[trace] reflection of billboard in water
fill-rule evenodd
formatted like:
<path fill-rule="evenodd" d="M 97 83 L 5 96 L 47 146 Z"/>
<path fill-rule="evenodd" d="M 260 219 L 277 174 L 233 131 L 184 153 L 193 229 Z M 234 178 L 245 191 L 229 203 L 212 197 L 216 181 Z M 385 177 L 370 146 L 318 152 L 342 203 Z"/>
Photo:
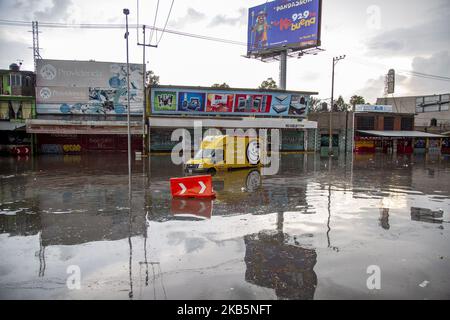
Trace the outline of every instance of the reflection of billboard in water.
<path fill-rule="evenodd" d="M 250 55 L 258 55 L 273 52 L 277 52 L 291 48 L 295 50 L 320 46 L 321 0 L 306 0 L 298 1 L 276 0 L 249 9 L 248 28 L 248 36 L 247 53 Z"/>
<path fill-rule="evenodd" d="M 163 113 L 166 114 L 191 114 L 256 115 L 301 117 L 306 117 L 307 115 L 310 98 L 313 93 L 305 92 L 266 91 L 238 90 L 216 90 L 212 89 L 196 90 L 189 91 L 184 88 L 169 87 L 171 88 L 159 87 L 151 91 L 150 98 L 152 105 L 151 112 L 157 114 Z"/>
<path fill-rule="evenodd" d="M 37 104 L 36 109 L 38 114 L 127 114 L 127 73 L 126 64 L 104 62 L 84 61 L 38 60 L 37 69 L 37 79 L 36 96 Z M 130 64 L 130 114 L 143 114 L 143 65 Z"/>

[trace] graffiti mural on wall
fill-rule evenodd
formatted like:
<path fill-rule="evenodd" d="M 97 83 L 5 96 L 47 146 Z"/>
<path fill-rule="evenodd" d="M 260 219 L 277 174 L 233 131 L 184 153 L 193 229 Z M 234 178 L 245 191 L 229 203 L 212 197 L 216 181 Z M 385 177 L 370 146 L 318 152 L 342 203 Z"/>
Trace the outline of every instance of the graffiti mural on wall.
<path fill-rule="evenodd" d="M 178 105 L 178 111 L 191 112 L 203 112 L 205 109 L 205 94 L 203 93 L 185 92 L 180 92 L 178 96 L 179 96 Z"/>
<path fill-rule="evenodd" d="M 153 101 L 154 110 L 157 111 L 176 111 L 177 109 L 177 93 L 175 92 L 167 91 L 163 91 L 159 92 L 159 91 L 155 93 Z"/>
<path fill-rule="evenodd" d="M 233 112 L 233 104 L 234 96 L 231 94 L 215 93 L 211 93 L 213 94 L 208 94 L 206 110 L 206 112 L 217 112 L 226 113 Z"/>
<path fill-rule="evenodd" d="M 246 92 L 229 90 L 217 91 L 212 90 L 194 91 L 159 88 L 151 92 L 151 100 L 152 106 L 151 110 L 153 113 L 178 114 L 194 113 L 205 114 L 228 114 L 232 113 L 242 115 L 265 115 L 280 116 L 303 117 L 307 116 L 310 93 L 296 94 L 285 92 Z"/>

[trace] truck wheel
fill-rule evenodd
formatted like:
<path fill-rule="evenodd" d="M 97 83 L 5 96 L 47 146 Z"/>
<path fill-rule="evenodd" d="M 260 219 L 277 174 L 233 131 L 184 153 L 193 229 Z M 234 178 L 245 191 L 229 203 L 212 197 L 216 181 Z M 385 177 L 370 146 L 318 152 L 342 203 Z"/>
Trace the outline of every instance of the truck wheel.
<path fill-rule="evenodd" d="M 246 153 L 247 157 L 247 161 L 252 165 L 258 165 L 260 161 L 260 149 L 259 142 L 256 140 L 255 140 L 248 143 Z"/>
<path fill-rule="evenodd" d="M 216 169 L 212 168 L 211 168 L 209 169 L 208 169 L 207 173 L 213 176 L 216 174 Z"/>

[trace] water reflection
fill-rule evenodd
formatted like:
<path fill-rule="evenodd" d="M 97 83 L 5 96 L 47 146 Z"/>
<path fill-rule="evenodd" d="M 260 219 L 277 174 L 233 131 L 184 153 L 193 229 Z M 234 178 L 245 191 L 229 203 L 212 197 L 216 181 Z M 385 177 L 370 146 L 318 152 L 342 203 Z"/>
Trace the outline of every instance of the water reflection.
<path fill-rule="evenodd" d="M 380 220 L 380 225 L 383 229 L 388 230 L 390 229 L 389 218 L 389 208 L 383 208 L 381 209 L 380 210 L 380 217 L 379 222 Z"/>
<path fill-rule="evenodd" d="M 247 298 L 294 299 L 334 298 L 348 292 L 366 293 L 365 281 L 352 282 L 356 273 L 364 276 L 368 264 L 389 262 L 396 267 L 387 271 L 393 274 L 404 267 L 395 264 L 399 256 L 407 261 L 421 255 L 422 261 L 410 266 L 409 274 L 422 278 L 425 266 L 427 278 L 434 278 L 435 290 L 428 297 L 443 297 L 450 292 L 448 277 L 450 250 L 447 239 L 449 230 L 432 226 L 449 220 L 450 194 L 448 183 L 450 176 L 450 161 L 440 157 L 363 155 L 352 157 L 321 158 L 317 155 L 287 155 L 282 158 L 280 172 L 275 176 L 262 176 L 259 170 L 240 170 L 216 175 L 212 181 L 218 197 L 214 200 L 171 199 L 168 178 L 182 175 L 181 168 L 171 164 L 170 157 L 151 157 L 151 164 L 135 161 L 130 184 L 125 156 L 72 157 L 46 157 L 17 161 L 0 158 L 0 298 L 52 298 L 53 293 L 63 297 L 108 297 L 126 299 L 220 298 L 229 299 Z M 80 293 L 71 292 L 65 287 L 66 267 L 72 264 L 81 265 L 86 283 Z M 411 287 L 406 296 L 424 297 L 423 293 Z M 436 263 L 430 253 L 445 257 Z M 398 246 L 399 255 L 385 249 Z M 387 289 L 386 296 L 395 295 L 395 289 Z"/>
<path fill-rule="evenodd" d="M 317 284 L 317 276 L 314 270 L 317 260 L 317 255 L 315 250 L 302 248 L 290 235 L 278 232 L 263 231 L 256 234 L 246 235 L 244 239 L 246 249 L 244 258 L 246 266 L 245 280 L 256 285 L 273 289 L 279 299 L 310 300 L 314 298 L 314 295 Z"/>
<path fill-rule="evenodd" d="M 211 219 L 213 211 L 213 200 L 207 199 L 185 199 L 175 198 L 171 200 L 171 212 L 173 216 L 177 219 L 189 219 L 198 220 Z"/>
<path fill-rule="evenodd" d="M 443 211 L 441 210 L 433 211 L 429 209 L 421 208 L 411 207 L 411 218 L 413 221 L 417 221 L 429 223 L 442 224 L 443 222 Z"/>

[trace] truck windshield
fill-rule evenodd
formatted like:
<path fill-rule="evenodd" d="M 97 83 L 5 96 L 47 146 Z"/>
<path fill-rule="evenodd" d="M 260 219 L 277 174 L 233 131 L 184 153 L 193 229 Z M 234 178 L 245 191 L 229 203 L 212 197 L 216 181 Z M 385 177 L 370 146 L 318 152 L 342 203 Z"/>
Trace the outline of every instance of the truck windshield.
<path fill-rule="evenodd" d="M 200 149 L 196 154 L 194 157 L 195 160 L 198 160 L 206 158 L 213 159 L 215 156 L 215 149 Z"/>

